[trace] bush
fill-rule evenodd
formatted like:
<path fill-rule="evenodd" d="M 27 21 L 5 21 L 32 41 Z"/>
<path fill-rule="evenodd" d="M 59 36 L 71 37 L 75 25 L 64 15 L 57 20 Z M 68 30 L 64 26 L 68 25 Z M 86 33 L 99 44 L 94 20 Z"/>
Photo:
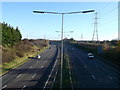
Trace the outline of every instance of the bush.
<path fill-rule="evenodd" d="M 2 63 L 9 62 L 15 59 L 15 52 L 13 50 L 9 51 L 3 50 L 2 53 Z"/>
<path fill-rule="evenodd" d="M 4 47 L 6 46 L 2 47 L 3 50 L 2 55 L 2 61 L 3 65 L 5 63 L 7 63 L 14 60 L 16 57 L 20 57 L 20 58 L 25 56 L 23 55 L 27 55 L 29 53 L 33 53 L 37 51 L 39 51 L 43 48 L 43 44 L 44 44 L 42 40 L 33 40 L 31 41 L 27 39 L 23 40 L 13 46 L 9 47 L 8 46 Z"/>

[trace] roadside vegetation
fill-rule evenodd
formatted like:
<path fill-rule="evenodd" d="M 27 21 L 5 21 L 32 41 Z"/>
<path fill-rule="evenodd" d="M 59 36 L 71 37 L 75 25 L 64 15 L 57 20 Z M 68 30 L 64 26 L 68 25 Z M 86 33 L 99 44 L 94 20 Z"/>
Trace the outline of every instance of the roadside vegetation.
<path fill-rule="evenodd" d="M 2 26 L 2 28 L 0 28 L 1 29 L 3 30 L 1 30 L 0 31 L 2 31 L 2 35 L 1 36 L 3 37 L 0 37 L 2 40 L 2 45 L 5 46 L 12 46 L 19 42 L 20 40 L 21 42 L 22 36 L 19 29 L 17 28 L 19 27 L 14 28 L 6 23 L 4 22 L 2 23 L 0 23 L 1 25 L 0 26 Z"/>
<path fill-rule="evenodd" d="M 120 66 L 119 68 L 120 64 L 120 41 L 114 40 L 112 41 L 106 41 L 108 42 L 105 41 L 97 43 L 95 42 L 88 42 L 86 41 L 82 42 L 78 42 L 70 43 L 73 45 L 78 48 L 79 48 L 88 52 L 91 52 L 103 58 L 104 60 L 105 61 L 114 66 L 118 68 L 119 70 Z M 102 47 L 102 53 L 99 54 L 98 51 L 98 47 Z"/>
<path fill-rule="evenodd" d="M 63 64 L 63 68 L 62 71 L 63 69 L 62 73 L 62 77 L 63 75 L 62 80 L 62 88 L 72 88 L 71 85 L 71 83 L 70 76 L 71 78 L 70 74 L 70 70 L 69 61 L 70 59 L 68 55 L 66 54 L 64 54 Z M 60 68 L 61 70 L 60 66 L 59 69 L 56 79 L 55 83 L 53 88 L 60 88 L 60 75 L 61 71 Z"/>
<path fill-rule="evenodd" d="M 5 73 L 14 68 L 17 67 L 22 64 L 29 60 L 28 56 L 29 57 L 34 57 L 45 49 L 49 46 L 49 42 L 48 40 L 38 39 L 23 39 L 22 41 L 22 36 L 19 29 L 18 28 L 18 27 L 15 29 L 6 23 L 2 23 L 2 24 L 0 23 L 2 26 L 1 30 L 0 31 L 2 31 L 2 43 L 0 43 L 0 52 L 2 56 L 2 61 L 1 61 L 2 63 L 0 65 L 0 75 Z"/>

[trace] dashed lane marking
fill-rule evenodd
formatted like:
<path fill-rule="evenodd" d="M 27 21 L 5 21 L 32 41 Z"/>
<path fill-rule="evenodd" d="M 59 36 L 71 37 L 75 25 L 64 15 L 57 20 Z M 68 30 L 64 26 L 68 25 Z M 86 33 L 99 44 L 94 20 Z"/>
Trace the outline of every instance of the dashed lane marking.
<path fill-rule="evenodd" d="M 108 75 L 109 78 L 112 79 L 112 77 Z"/>
<path fill-rule="evenodd" d="M 35 74 L 31 77 L 33 78 L 37 75 Z"/>
<path fill-rule="evenodd" d="M 17 78 L 21 76 L 23 74 L 19 74 L 17 77 Z"/>
<path fill-rule="evenodd" d="M 57 73 L 57 71 L 55 74 L 56 77 Z"/>
<path fill-rule="evenodd" d="M 43 68 L 43 67 L 44 66 L 40 67 Z"/>
<path fill-rule="evenodd" d="M 95 76 L 93 75 L 92 76 L 95 80 Z"/>
<path fill-rule="evenodd" d="M 6 84 L 2 89 L 6 88 L 7 86 Z"/>

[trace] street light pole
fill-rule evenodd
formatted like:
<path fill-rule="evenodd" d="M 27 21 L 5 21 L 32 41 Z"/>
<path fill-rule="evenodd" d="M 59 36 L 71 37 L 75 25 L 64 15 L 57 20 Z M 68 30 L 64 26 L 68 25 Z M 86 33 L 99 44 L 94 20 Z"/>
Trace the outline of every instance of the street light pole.
<path fill-rule="evenodd" d="M 60 88 L 62 88 L 62 73 L 63 61 L 63 23 L 64 17 L 64 13 L 62 13 L 62 25 L 61 38 L 61 73 L 60 77 L 61 75 L 60 84 Z"/>
<path fill-rule="evenodd" d="M 64 18 L 64 14 L 72 14 L 85 13 L 94 12 L 94 10 L 89 10 L 87 11 L 83 11 L 73 12 L 63 13 L 53 12 L 39 11 L 32 11 L 35 13 L 43 13 L 56 14 L 61 14 L 62 16 L 62 24 L 61 37 L 61 73 L 60 86 L 61 90 L 62 88 L 62 74 L 63 60 L 63 26 Z"/>

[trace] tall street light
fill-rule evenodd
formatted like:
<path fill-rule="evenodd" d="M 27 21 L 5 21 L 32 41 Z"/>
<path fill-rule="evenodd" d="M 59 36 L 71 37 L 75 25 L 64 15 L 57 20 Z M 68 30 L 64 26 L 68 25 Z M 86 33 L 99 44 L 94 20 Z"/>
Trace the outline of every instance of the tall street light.
<path fill-rule="evenodd" d="M 68 33 L 73 33 L 75 31 L 67 31 L 69 32 L 64 32 L 64 37 L 65 39 L 65 34 Z"/>
<path fill-rule="evenodd" d="M 75 31 L 70 31 L 66 32 L 62 32 L 65 34 L 66 33 L 73 33 Z M 54 32 L 59 33 L 61 31 L 56 31 Z M 65 36 L 64 34 L 64 36 L 63 39 Z"/>
<path fill-rule="evenodd" d="M 63 59 L 63 29 L 64 15 L 67 14 L 71 14 L 84 13 L 94 12 L 94 10 L 86 10 L 88 11 L 83 11 L 73 12 L 61 13 L 55 12 L 41 11 L 32 11 L 35 13 L 40 13 L 45 14 L 43 13 L 54 14 L 60 14 L 62 17 L 62 23 L 61 36 L 61 78 L 60 83 L 61 81 L 60 86 L 61 89 L 62 87 L 62 73 Z"/>

